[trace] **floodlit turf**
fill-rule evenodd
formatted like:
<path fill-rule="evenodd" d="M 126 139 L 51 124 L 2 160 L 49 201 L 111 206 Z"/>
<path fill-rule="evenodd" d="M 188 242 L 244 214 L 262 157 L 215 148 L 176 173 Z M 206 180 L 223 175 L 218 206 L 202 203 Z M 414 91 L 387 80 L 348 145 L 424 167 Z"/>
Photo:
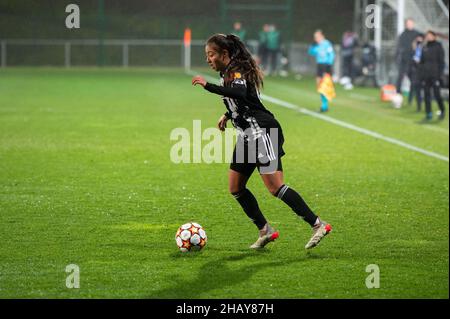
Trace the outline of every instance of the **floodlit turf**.
<path fill-rule="evenodd" d="M 287 184 L 301 193 L 313 209 L 334 226 L 334 232 L 310 253 L 303 249 L 311 234 L 308 225 L 296 218 L 287 206 L 267 193 L 257 173 L 250 180 L 249 187 L 259 200 L 262 211 L 280 232 L 280 238 L 262 252 L 249 251 L 248 247 L 257 238 L 257 231 L 227 190 L 227 164 L 175 164 L 170 161 L 170 132 L 177 127 L 192 129 L 193 119 L 202 120 L 203 128 L 214 126 L 224 110 L 220 98 L 190 85 L 190 78 L 179 70 L 161 69 L 73 69 L 7 69 L 0 72 L 0 298 L 359 298 L 449 298 L 449 170 L 446 162 L 268 103 L 282 125 L 286 139 L 283 163 Z M 378 90 L 357 89 L 349 92 L 339 90 L 329 116 L 449 157 L 448 121 L 421 124 L 422 114 L 416 114 L 412 106 L 399 111 L 378 101 Z M 312 110 L 319 109 L 313 79 L 267 78 L 264 93 Z M 179 225 L 191 220 L 200 222 L 210 238 L 203 252 L 192 254 L 179 254 L 173 237 Z M 67 289 L 65 266 L 76 263 L 80 268 L 80 289 Z M 381 274 L 379 289 L 366 288 L 366 265 L 378 264 Z"/>

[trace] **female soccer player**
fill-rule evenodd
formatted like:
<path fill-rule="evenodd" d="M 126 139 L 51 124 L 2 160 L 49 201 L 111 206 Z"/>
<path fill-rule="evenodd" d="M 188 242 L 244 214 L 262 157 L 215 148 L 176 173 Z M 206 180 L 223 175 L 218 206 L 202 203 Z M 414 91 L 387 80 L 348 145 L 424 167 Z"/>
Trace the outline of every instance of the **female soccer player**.
<path fill-rule="evenodd" d="M 256 199 L 246 187 L 247 183 L 255 168 L 257 168 L 267 189 L 274 195 L 290 206 L 295 213 L 306 221 L 313 229 L 313 235 L 304 248 L 309 249 L 317 246 L 323 237 L 331 231 L 331 225 L 322 221 L 315 215 L 297 192 L 284 184 L 281 157 L 285 154 L 282 147 L 284 139 L 281 127 L 274 115 L 265 108 L 259 97 L 259 92 L 263 84 L 263 78 L 262 73 L 248 50 L 238 37 L 231 35 L 216 34 L 209 38 L 205 46 L 206 60 L 212 69 L 220 73 L 221 81 L 220 86 L 209 83 L 201 76 L 195 76 L 192 80 L 192 85 L 200 85 L 209 92 L 222 95 L 227 111 L 218 121 L 218 128 L 223 131 L 229 119 L 239 132 L 229 173 L 229 190 L 242 207 L 247 216 L 252 220 L 259 230 L 259 238 L 250 248 L 259 249 L 278 238 L 278 232 L 271 227 L 261 212 Z"/>

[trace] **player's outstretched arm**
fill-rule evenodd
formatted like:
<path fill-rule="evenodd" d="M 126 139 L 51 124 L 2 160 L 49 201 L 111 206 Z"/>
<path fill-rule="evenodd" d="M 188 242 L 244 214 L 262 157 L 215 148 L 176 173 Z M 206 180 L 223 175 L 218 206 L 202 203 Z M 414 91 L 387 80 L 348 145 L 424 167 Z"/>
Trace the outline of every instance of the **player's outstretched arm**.
<path fill-rule="evenodd" d="M 243 99 L 246 97 L 247 93 L 247 88 L 243 85 L 234 85 L 231 87 L 224 87 L 209 83 L 206 83 L 206 84 L 204 88 L 208 91 L 216 94 L 235 99 Z"/>
<path fill-rule="evenodd" d="M 192 80 L 192 85 L 200 85 L 204 87 L 208 91 L 212 93 L 232 98 L 237 99 L 241 99 L 245 98 L 247 93 L 247 89 L 245 85 L 237 85 L 235 84 L 231 87 L 226 87 L 220 86 L 206 82 L 206 80 L 201 76 L 195 76 Z"/>
<path fill-rule="evenodd" d="M 207 83 L 205 79 L 201 76 L 194 76 L 192 80 L 192 84 L 193 86 L 200 85 L 203 87 L 205 87 Z"/>

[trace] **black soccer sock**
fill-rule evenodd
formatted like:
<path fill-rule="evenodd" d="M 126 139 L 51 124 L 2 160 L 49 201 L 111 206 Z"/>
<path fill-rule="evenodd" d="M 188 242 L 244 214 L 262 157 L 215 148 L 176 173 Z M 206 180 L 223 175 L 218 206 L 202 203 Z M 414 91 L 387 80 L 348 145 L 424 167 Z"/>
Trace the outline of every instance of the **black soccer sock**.
<path fill-rule="evenodd" d="M 289 206 L 296 214 L 304 219 L 308 223 L 313 227 L 318 217 L 312 211 L 305 202 L 299 194 L 294 190 L 285 185 L 284 185 L 279 188 L 279 190 L 274 194 Z"/>
<path fill-rule="evenodd" d="M 239 203 L 247 215 L 253 222 L 258 228 L 260 231 L 265 226 L 267 222 L 261 211 L 259 207 L 256 199 L 253 195 L 247 188 L 241 191 L 236 193 L 231 193 Z"/>

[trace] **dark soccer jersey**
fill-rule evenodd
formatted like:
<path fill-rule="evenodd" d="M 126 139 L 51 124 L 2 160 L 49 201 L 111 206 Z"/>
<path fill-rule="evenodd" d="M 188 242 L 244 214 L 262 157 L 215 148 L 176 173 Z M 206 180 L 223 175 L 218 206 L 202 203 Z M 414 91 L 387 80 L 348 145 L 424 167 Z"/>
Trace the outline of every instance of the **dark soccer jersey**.
<path fill-rule="evenodd" d="M 255 139 L 261 136 L 262 129 L 279 128 L 279 124 L 275 119 L 272 113 L 267 110 L 262 103 L 257 89 L 254 85 L 249 85 L 239 72 L 234 72 L 231 83 L 225 83 L 223 74 L 221 80 L 220 86 L 209 83 L 206 84 L 205 89 L 212 93 L 222 95 L 223 100 L 227 110 L 226 114 L 240 134 L 250 132 Z"/>

